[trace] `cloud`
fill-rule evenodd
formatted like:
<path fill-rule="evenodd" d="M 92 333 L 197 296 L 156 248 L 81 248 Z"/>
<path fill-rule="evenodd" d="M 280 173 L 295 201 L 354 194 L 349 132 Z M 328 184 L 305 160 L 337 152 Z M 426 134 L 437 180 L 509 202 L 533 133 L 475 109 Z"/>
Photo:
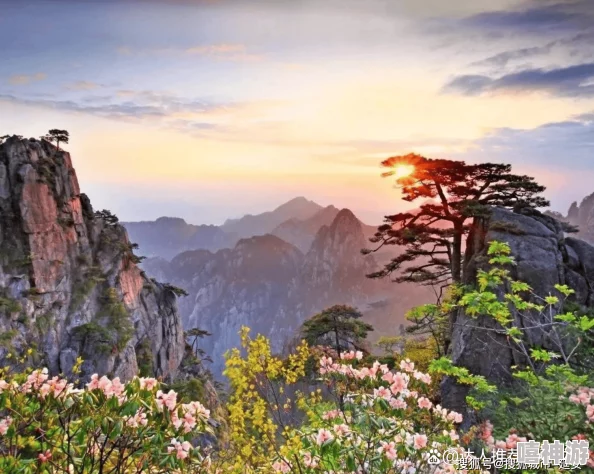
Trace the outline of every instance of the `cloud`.
<path fill-rule="evenodd" d="M 25 85 L 33 82 L 45 80 L 48 76 L 44 73 L 37 73 L 33 75 L 14 75 L 9 78 L 9 83 L 13 85 Z"/>
<path fill-rule="evenodd" d="M 143 49 L 134 49 L 127 47 L 118 47 L 116 50 L 118 54 L 127 56 L 136 55 L 140 56 L 149 55 L 188 56 L 198 56 L 207 57 L 216 60 L 240 62 L 246 62 L 259 61 L 264 59 L 264 55 L 258 54 L 250 53 L 245 45 L 233 43 L 220 43 L 214 44 L 197 45 L 185 48 L 165 48 Z"/>
<path fill-rule="evenodd" d="M 239 44 L 227 44 L 223 43 L 221 44 L 205 45 L 192 47 L 187 49 L 186 53 L 191 54 L 195 54 L 206 55 L 206 54 L 213 55 L 211 54 L 220 55 L 242 53 L 246 51 L 245 45 Z"/>
<path fill-rule="evenodd" d="M 90 81 L 77 81 L 67 86 L 66 85 L 67 89 L 75 91 L 87 91 L 96 89 L 102 87 L 98 84 Z"/>
<path fill-rule="evenodd" d="M 92 97 L 82 102 L 78 102 L 70 100 L 38 99 L 28 99 L 6 94 L 0 94 L 0 100 L 26 105 L 73 112 L 85 113 L 105 118 L 120 119 L 135 119 L 140 120 L 150 118 L 164 118 L 175 113 L 203 113 L 214 110 L 223 106 L 196 100 L 185 100 L 174 96 L 164 95 L 148 91 L 136 93 L 135 97 L 136 101 L 131 100 L 120 102 L 105 103 L 105 97 Z"/>
<path fill-rule="evenodd" d="M 574 31 L 585 26 L 592 25 L 592 12 L 590 0 L 559 1 L 554 2 L 539 0 L 532 0 L 527 8 L 517 10 L 484 12 L 464 19 L 462 22 L 464 26 L 495 32 L 501 34 L 510 32 L 525 34 L 529 33 L 548 34 L 565 31 Z"/>
<path fill-rule="evenodd" d="M 591 82 L 594 77 L 594 62 L 553 69 L 529 69 L 495 78 L 484 75 L 464 75 L 456 77 L 443 87 L 445 93 L 459 93 L 469 96 L 500 92 L 546 92 L 553 95 L 563 97 L 589 97 L 594 96 L 594 83 Z"/>
<path fill-rule="evenodd" d="M 533 129 L 519 129 L 505 128 L 497 129 L 475 142 L 471 155 L 506 162 L 514 161 L 519 164 L 531 163 L 546 167 L 564 168 L 569 171 L 584 170 L 591 170 L 594 153 L 594 113 L 577 115 L 569 120 L 545 124 Z"/>
<path fill-rule="evenodd" d="M 245 45 L 241 44 L 234 44 L 220 43 L 222 44 L 201 45 L 192 47 L 185 50 L 185 53 L 191 55 L 196 55 L 207 56 L 215 59 L 240 62 L 259 61 L 263 59 L 263 55 L 252 54 L 248 53 Z"/>
<path fill-rule="evenodd" d="M 540 46 L 516 49 L 517 50 L 506 51 L 492 56 L 483 60 L 475 62 L 470 66 L 482 66 L 505 67 L 512 60 L 524 59 L 544 54 L 548 54 L 551 50 L 555 43 L 551 42 L 544 46 Z"/>

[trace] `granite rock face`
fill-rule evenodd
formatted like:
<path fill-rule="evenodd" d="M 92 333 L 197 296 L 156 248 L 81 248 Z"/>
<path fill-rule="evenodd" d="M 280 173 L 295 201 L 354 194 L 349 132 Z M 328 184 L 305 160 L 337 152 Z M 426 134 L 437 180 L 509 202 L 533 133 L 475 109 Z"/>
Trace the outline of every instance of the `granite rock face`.
<path fill-rule="evenodd" d="M 183 329 L 176 307 L 175 294 L 165 286 L 147 279 L 138 267 L 125 229 L 107 213 L 95 213 L 88 198 L 81 193 L 70 155 L 45 141 L 28 140 L 12 137 L 0 145 L 0 330 L 3 336 L 0 358 L 10 351 L 36 347 L 39 355 L 52 373 L 69 373 L 77 357 L 83 357 L 83 377 L 96 372 L 128 379 L 137 374 L 140 366 L 157 376 L 167 379 L 175 375 L 184 351 Z"/>
<path fill-rule="evenodd" d="M 490 241 L 500 241 L 507 242 L 517 263 L 511 270 L 513 278 L 529 283 L 537 295 L 557 294 L 554 284 L 566 284 L 576 291 L 573 300 L 583 306 L 594 306 L 594 248 L 582 240 L 566 236 L 563 231 L 564 227 L 559 220 L 536 211 L 517 213 L 496 207 L 489 218 L 476 219 L 468 239 L 465 266 L 465 283 L 475 283 L 477 271 L 488 267 L 487 249 Z M 452 357 L 455 364 L 469 368 L 473 373 L 483 375 L 489 380 L 501 383 L 511 383 L 511 367 L 522 362 L 517 353 L 509 348 L 505 336 L 487 330 L 499 327 L 492 319 L 483 318 L 473 319 L 461 312 L 457 316 L 452 342 Z M 459 410 L 463 409 L 466 389 L 447 381 L 443 388 L 444 405 Z M 534 328 L 526 331 L 527 345 L 553 349 L 555 335 L 550 330 Z M 519 327 L 531 328 L 549 322 L 550 316 L 536 313 L 520 314 L 516 312 L 514 316 Z"/>

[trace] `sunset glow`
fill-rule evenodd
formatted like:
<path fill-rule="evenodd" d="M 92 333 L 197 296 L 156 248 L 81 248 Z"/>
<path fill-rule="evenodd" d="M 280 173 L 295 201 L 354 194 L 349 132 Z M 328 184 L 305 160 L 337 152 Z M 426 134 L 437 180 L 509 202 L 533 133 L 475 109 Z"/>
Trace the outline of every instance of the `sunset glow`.
<path fill-rule="evenodd" d="M 124 220 L 154 219 L 162 215 L 179 215 L 191 222 L 220 224 L 228 217 L 261 212 L 303 193 L 316 202 L 354 208 L 369 222 L 381 220 L 394 196 L 393 184 L 378 177 L 378 164 L 387 157 L 411 153 L 476 162 L 487 161 L 508 163 L 548 185 L 553 208 L 561 211 L 591 191 L 594 174 L 589 164 L 593 155 L 594 67 L 591 63 L 592 11 L 586 0 L 561 1 L 554 16 L 539 0 L 471 1 L 403 0 L 272 2 L 254 0 L 248 9 L 244 1 L 191 2 L 162 0 L 94 2 L 26 0 L 4 4 L 3 16 L 12 19 L 0 29 L 0 104 L 0 133 L 37 137 L 52 127 L 70 130 L 69 152 L 85 158 L 76 164 L 81 186 L 91 190 L 94 204 L 112 210 Z M 573 183 L 569 191 L 558 190 L 557 178 Z M 411 173 L 403 167 L 393 175 L 399 179 Z M 559 155 L 569 157 L 561 166 Z"/>
<path fill-rule="evenodd" d="M 411 165 L 398 165 L 394 167 L 394 172 L 393 176 L 397 179 L 403 178 L 408 176 L 412 174 L 415 168 Z"/>

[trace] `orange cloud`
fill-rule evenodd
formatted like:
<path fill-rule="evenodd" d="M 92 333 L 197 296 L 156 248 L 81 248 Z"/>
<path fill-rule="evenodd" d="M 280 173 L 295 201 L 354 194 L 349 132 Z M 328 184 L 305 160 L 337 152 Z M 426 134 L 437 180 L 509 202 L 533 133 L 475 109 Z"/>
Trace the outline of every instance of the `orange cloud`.
<path fill-rule="evenodd" d="M 9 80 L 10 84 L 15 85 L 25 85 L 30 83 L 34 81 L 41 81 L 46 79 L 47 75 L 44 73 L 37 73 L 33 75 L 15 75 L 11 76 Z"/>
<path fill-rule="evenodd" d="M 96 89 L 96 88 L 100 87 L 99 85 L 93 82 L 87 81 L 78 81 L 66 87 L 70 90 L 72 90 L 83 91 Z"/>
<path fill-rule="evenodd" d="M 219 43 L 221 44 L 201 45 L 184 50 L 186 54 L 207 56 L 219 59 L 231 61 L 258 61 L 264 58 L 261 55 L 251 54 L 247 52 L 247 48 L 242 44 L 235 44 Z"/>

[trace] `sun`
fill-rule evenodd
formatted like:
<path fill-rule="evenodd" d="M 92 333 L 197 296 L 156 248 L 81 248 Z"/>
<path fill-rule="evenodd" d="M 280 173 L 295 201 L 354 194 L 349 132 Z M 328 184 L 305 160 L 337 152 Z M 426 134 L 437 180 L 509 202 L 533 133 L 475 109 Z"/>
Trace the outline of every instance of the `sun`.
<path fill-rule="evenodd" d="M 414 165 L 400 164 L 394 167 L 393 171 L 393 175 L 397 179 L 403 178 L 408 176 L 412 174 L 414 170 Z"/>

